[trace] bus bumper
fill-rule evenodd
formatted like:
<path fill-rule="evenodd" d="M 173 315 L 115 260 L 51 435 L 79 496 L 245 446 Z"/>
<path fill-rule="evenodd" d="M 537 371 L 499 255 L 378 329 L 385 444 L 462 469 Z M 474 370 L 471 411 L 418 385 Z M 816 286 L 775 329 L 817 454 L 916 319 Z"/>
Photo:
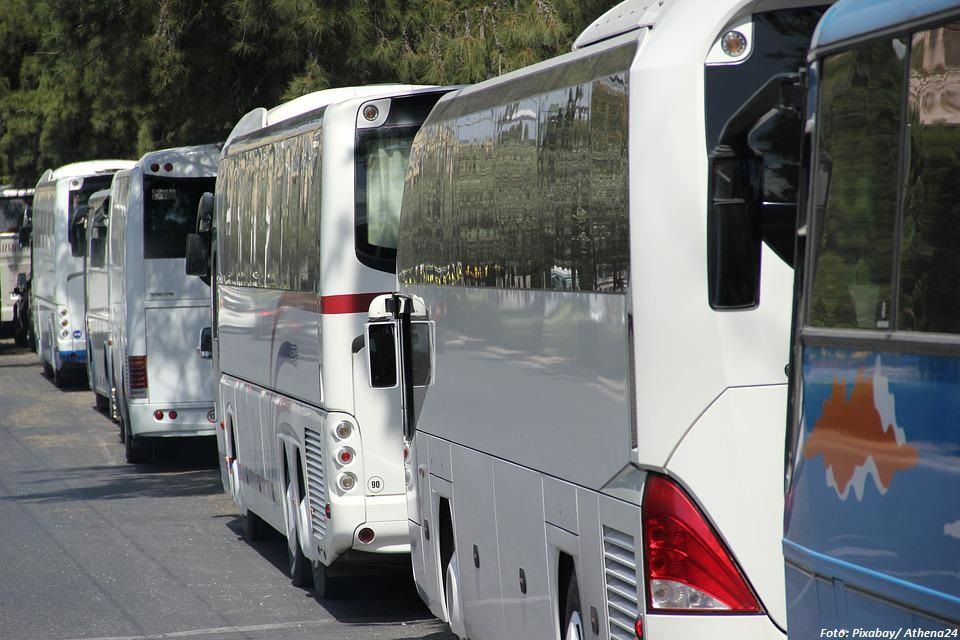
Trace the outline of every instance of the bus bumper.
<path fill-rule="evenodd" d="M 213 415 L 213 405 L 208 405 L 189 407 L 139 403 L 129 403 L 129 414 L 132 433 L 137 436 L 156 437 L 216 436 L 216 423 L 209 420 L 209 416 Z M 170 417 L 171 410 L 176 412 L 176 419 Z M 162 412 L 161 418 L 154 414 L 158 411 Z"/>
<path fill-rule="evenodd" d="M 66 367 L 85 365 L 87 361 L 87 353 L 85 349 L 81 350 L 62 350 L 58 351 L 58 356 L 61 368 Z"/>

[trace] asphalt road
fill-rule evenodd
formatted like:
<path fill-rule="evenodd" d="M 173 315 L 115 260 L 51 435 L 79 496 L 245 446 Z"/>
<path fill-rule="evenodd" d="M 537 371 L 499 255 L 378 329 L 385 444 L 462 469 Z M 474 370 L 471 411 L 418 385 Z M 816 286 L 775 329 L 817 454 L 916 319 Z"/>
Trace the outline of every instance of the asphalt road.
<path fill-rule="evenodd" d="M 94 408 L 93 396 L 84 383 L 62 391 L 43 376 L 36 355 L 13 346 L 12 340 L 0 340 L 0 640 L 147 640 L 186 639 L 343 640 L 410 638 L 422 640 L 453 640 L 453 636 L 422 605 L 408 576 L 351 580 L 342 599 L 318 602 L 310 591 L 293 587 L 285 574 L 286 552 L 282 537 L 250 544 L 241 537 L 242 522 L 232 501 L 221 491 L 215 445 L 202 441 L 184 443 L 164 451 L 153 464 L 126 465 L 116 426 Z"/>

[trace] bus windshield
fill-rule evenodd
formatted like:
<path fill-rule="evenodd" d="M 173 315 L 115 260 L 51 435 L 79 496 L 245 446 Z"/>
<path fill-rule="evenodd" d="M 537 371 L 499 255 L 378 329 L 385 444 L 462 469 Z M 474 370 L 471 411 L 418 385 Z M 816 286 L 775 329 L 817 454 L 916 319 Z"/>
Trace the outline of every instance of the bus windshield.
<path fill-rule="evenodd" d="M 143 226 L 145 259 L 176 259 L 185 257 L 186 236 L 194 230 L 199 199 L 204 192 L 213 192 L 216 178 L 170 178 L 154 176 L 144 176 L 144 213 Z"/>

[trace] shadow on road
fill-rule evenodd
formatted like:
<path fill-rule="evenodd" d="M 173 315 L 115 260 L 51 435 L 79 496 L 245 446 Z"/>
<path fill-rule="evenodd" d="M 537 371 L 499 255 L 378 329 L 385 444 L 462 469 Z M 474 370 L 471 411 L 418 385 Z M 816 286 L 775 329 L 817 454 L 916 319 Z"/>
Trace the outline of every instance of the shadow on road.
<path fill-rule="evenodd" d="M 409 565 L 405 564 L 392 571 L 381 574 L 337 578 L 339 592 L 338 597 L 318 600 L 319 604 L 339 622 L 351 624 L 383 624 L 426 621 L 434 617 L 421 601 L 416 590 Z M 244 540 L 243 531 L 244 524 L 243 517 L 235 516 L 219 516 L 228 519 L 225 526 L 235 535 L 255 550 L 280 573 L 287 574 L 287 550 L 285 537 L 268 526 L 269 532 L 263 540 L 251 541 Z M 420 640 L 446 640 L 454 637 L 445 633 L 425 635 Z"/>
<path fill-rule="evenodd" d="M 160 464 L 148 464 L 121 466 L 97 466 L 21 472 L 23 480 L 18 484 L 28 492 L 3 497 L 0 500 L 28 503 L 49 503 L 155 497 L 203 496 L 216 494 L 222 491 L 219 475 L 213 471 L 209 462 L 205 460 L 201 468 L 195 460 L 184 463 L 170 461 Z"/>

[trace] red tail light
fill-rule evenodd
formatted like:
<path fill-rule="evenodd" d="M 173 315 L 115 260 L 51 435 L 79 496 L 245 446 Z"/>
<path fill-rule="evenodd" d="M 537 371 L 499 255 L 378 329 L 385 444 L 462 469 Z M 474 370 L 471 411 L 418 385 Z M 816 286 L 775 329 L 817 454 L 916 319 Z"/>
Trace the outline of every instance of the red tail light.
<path fill-rule="evenodd" d="M 762 613 L 762 608 L 735 561 L 705 517 L 681 488 L 665 477 L 650 474 L 646 481 L 643 510 L 646 586 L 648 612 L 699 613 Z"/>
<path fill-rule="evenodd" d="M 132 396 L 143 397 L 148 386 L 147 373 L 147 356 L 130 356 L 128 359 L 129 383 Z M 141 393 L 134 394 L 134 390 Z"/>

